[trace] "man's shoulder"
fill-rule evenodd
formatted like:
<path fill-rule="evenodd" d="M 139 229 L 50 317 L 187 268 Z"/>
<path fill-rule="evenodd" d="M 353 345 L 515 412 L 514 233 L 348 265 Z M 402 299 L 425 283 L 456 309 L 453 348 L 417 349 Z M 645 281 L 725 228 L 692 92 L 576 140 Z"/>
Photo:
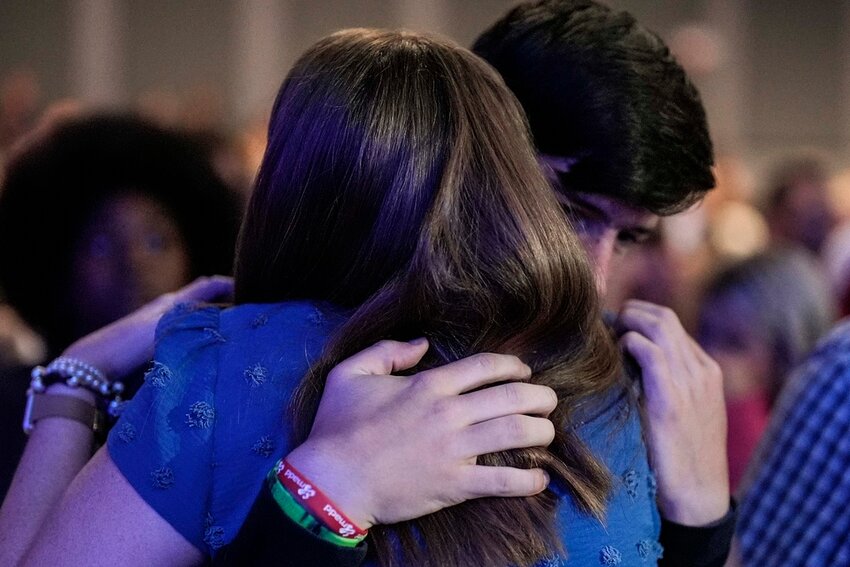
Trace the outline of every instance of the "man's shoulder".
<path fill-rule="evenodd" d="M 807 382 L 818 382 L 831 381 L 850 382 L 850 317 L 840 322 L 823 338 L 819 342 L 811 354 L 795 372 L 795 379 Z"/>
<path fill-rule="evenodd" d="M 837 355 L 843 352 L 845 356 L 850 349 L 850 317 L 840 320 L 818 343 L 814 352 L 815 355 Z"/>
<path fill-rule="evenodd" d="M 753 481 L 742 502 L 738 533 L 742 556 L 746 565 L 771 565 L 802 564 L 802 559 L 793 560 L 783 553 L 785 542 L 795 542 L 794 553 L 808 560 L 807 564 L 834 564 L 833 560 L 815 558 L 833 554 L 843 542 L 843 533 L 837 533 L 834 526 L 850 520 L 850 508 L 846 507 L 847 494 L 846 471 L 850 463 L 850 456 L 845 439 L 850 420 L 850 320 L 838 324 L 819 344 L 814 352 L 798 370 L 784 391 L 771 419 L 771 426 L 754 461 L 756 468 L 751 471 Z"/>
<path fill-rule="evenodd" d="M 843 405 L 843 392 L 850 392 L 850 319 L 839 323 L 819 342 L 813 352 L 790 374 L 774 407 L 772 420 L 774 428 L 785 422 L 790 416 L 804 412 L 812 412 L 819 414 L 830 412 L 837 405 Z"/>

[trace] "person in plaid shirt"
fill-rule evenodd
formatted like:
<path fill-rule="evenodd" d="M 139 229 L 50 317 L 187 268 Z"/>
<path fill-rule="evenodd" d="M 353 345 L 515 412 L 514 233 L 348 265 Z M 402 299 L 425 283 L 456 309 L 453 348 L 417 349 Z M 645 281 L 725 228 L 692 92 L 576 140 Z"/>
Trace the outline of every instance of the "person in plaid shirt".
<path fill-rule="evenodd" d="M 754 460 L 756 464 L 745 482 L 745 496 L 740 505 L 737 535 L 741 560 L 745 566 L 834 566 L 850 565 L 850 419 L 850 322 L 845 322 L 832 331 L 803 365 L 797 370 L 781 396 L 767 433 Z"/>

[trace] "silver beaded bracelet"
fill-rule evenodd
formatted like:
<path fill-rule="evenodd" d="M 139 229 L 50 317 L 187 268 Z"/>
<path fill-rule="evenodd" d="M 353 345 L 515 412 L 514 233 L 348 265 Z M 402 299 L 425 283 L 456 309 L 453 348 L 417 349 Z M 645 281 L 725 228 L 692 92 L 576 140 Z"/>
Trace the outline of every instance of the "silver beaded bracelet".
<path fill-rule="evenodd" d="M 32 369 L 30 387 L 33 393 L 44 393 L 49 386 L 63 381 L 68 386 L 74 388 L 81 387 L 94 393 L 98 399 L 98 404 L 111 418 L 117 418 L 120 414 L 123 402 L 121 396 L 124 390 L 124 384 L 119 381 L 110 382 L 103 373 L 95 367 L 80 360 L 68 357 L 60 357 L 50 362 L 46 367 L 38 366 Z"/>

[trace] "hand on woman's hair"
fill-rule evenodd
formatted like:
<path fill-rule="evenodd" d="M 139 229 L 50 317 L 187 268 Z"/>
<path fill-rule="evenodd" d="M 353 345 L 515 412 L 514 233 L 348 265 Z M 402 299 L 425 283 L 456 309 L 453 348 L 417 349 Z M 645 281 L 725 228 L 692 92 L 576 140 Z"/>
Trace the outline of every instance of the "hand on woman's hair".
<path fill-rule="evenodd" d="M 383 341 L 341 362 L 329 374 L 313 427 L 307 440 L 286 457 L 288 461 L 310 479 L 362 528 L 417 518 L 473 498 L 489 496 L 530 496 L 545 490 L 549 480 L 544 470 L 476 465 L 477 456 L 507 449 L 549 445 L 556 434 L 552 422 L 545 417 L 558 405 L 555 392 L 546 386 L 529 384 L 530 368 L 512 355 L 482 354 L 409 376 L 392 375 L 415 366 L 429 349 L 425 338 L 409 342 Z"/>

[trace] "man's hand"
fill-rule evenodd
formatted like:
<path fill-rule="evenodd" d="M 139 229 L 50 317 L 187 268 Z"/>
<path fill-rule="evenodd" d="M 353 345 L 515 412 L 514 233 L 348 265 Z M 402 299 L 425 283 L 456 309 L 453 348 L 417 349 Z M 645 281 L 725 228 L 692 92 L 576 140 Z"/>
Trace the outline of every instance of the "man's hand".
<path fill-rule="evenodd" d="M 155 329 L 161 316 L 177 304 L 187 302 L 208 302 L 232 299 L 233 287 L 233 278 L 221 276 L 199 278 L 179 290 L 161 296 L 128 315 L 80 339 L 67 348 L 63 355 L 81 360 L 103 371 L 111 380 L 123 378 L 152 358 L 153 353 Z"/>
<path fill-rule="evenodd" d="M 677 523 L 694 526 L 704 525 L 721 518 L 728 511 L 730 496 L 726 442 L 727 428 L 721 369 L 685 331 L 674 312 L 668 308 L 642 301 L 628 300 L 621 309 L 616 325 L 621 334 L 620 344 L 637 362 L 641 369 L 647 416 L 651 463 L 657 476 L 659 506 L 664 517 Z"/>
<path fill-rule="evenodd" d="M 391 375 L 414 366 L 429 348 L 426 339 L 407 342 L 383 341 L 338 364 L 329 375 L 313 427 L 307 440 L 287 456 L 288 461 L 321 489 L 361 528 L 416 518 L 469 499 L 487 496 L 528 496 L 544 491 L 549 481 L 545 471 L 476 465 L 476 456 L 507 449 L 549 445 L 555 437 L 554 424 L 546 418 L 557 405 L 556 393 L 548 387 L 525 383 L 532 371 L 513 355 L 481 354 L 407 377 Z M 493 382 L 502 384 L 476 390 Z"/>

